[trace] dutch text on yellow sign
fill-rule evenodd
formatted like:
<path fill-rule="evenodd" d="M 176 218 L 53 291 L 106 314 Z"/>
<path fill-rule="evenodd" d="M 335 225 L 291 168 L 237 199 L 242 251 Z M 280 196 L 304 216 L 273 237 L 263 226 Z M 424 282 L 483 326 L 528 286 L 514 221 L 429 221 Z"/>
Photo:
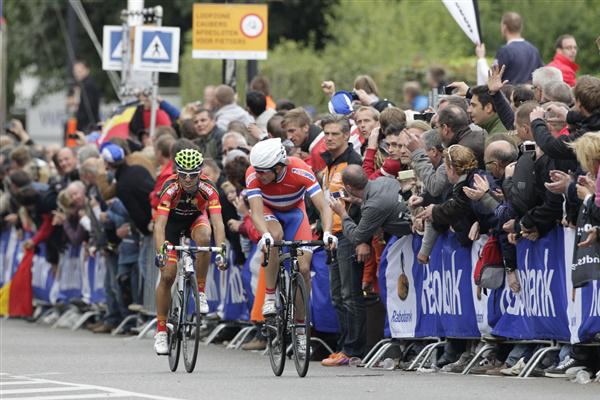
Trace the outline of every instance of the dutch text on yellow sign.
<path fill-rule="evenodd" d="M 268 5 L 224 4 L 200 3 L 193 6 L 193 46 L 192 57 L 202 59 L 267 59 Z"/>

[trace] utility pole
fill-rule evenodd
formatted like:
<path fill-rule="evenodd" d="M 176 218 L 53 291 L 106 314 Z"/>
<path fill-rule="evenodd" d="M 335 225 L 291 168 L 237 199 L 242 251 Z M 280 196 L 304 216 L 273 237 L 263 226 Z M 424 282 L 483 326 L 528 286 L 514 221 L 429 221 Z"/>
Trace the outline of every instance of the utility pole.
<path fill-rule="evenodd" d="M 8 102 L 7 95 L 8 97 L 7 88 L 7 47 L 8 35 L 6 22 L 0 14 L 0 127 L 2 127 L 2 132 L 7 122 L 7 110 Z"/>

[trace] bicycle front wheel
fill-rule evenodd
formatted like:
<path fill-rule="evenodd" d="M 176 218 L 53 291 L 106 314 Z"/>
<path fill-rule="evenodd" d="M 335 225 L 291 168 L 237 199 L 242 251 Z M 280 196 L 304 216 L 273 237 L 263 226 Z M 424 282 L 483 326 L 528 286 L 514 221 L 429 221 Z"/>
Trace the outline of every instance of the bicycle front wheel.
<path fill-rule="evenodd" d="M 171 304 L 167 319 L 167 337 L 169 349 L 168 357 L 170 370 L 174 372 L 177 370 L 180 355 L 181 343 L 181 338 L 179 333 L 181 320 L 180 316 L 181 310 L 181 301 L 179 292 L 177 291 L 172 295 Z"/>
<path fill-rule="evenodd" d="M 184 362 L 186 371 L 190 373 L 194 370 L 197 358 L 200 336 L 201 323 L 198 287 L 194 276 L 185 279 L 183 317 L 182 334 Z"/>
<path fill-rule="evenodd" d="M 284 370 L 286 354 L 286 333 L 287 316 L 286 315 L 287 301 L 282 291 L 285 290 L 285 282 L 278 282 L 277 295 L 276 293 L 277 305 L 277 313 L 275 317 L 269 320 L 265 321 L 268 334 L 267 337 L 267 346 L 269 354 L 270 362 L 273 372 L 276 376 L 280 376 Z"/>
<path fill-rule="evenodd" d="M 304 377 L 307 373 L 309 365 L 311 349 L 310 342 L 310 305 L 308 293 L 303 277 L 300 273 L 296 272 L 292 277 L 291 282 L 291 288 L 292 298 L 290 299 L 292 312 L 291 313 L 291 333 L 294 361 L 297 372 L 300 377 Z"/>

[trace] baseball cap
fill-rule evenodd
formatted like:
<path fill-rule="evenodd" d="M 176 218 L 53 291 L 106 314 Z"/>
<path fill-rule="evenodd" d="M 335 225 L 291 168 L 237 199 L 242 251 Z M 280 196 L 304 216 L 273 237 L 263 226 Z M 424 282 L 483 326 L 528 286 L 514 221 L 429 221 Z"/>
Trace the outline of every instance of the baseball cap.
<path fill-rule="evenodd" d="M 109 142 L 102 145 L 101 150 L 101 155 L 104 160 L 109 163 L 116 163 L 124 160 L 125 156 L 124 151 L 121 147 Z"/>

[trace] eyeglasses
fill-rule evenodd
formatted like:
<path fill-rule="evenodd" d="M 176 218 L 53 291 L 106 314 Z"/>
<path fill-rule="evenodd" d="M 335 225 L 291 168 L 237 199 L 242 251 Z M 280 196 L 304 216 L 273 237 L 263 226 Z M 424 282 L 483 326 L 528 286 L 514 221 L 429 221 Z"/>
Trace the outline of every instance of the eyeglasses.
<path fill-rule="evenodd" d="M 193 180 L 197 178 L 201 174 L 198 172 L 188 172 L 178 171 L 177 173 L 180 178 L 183 179 L 189 178 L 187 179 Z"/>

